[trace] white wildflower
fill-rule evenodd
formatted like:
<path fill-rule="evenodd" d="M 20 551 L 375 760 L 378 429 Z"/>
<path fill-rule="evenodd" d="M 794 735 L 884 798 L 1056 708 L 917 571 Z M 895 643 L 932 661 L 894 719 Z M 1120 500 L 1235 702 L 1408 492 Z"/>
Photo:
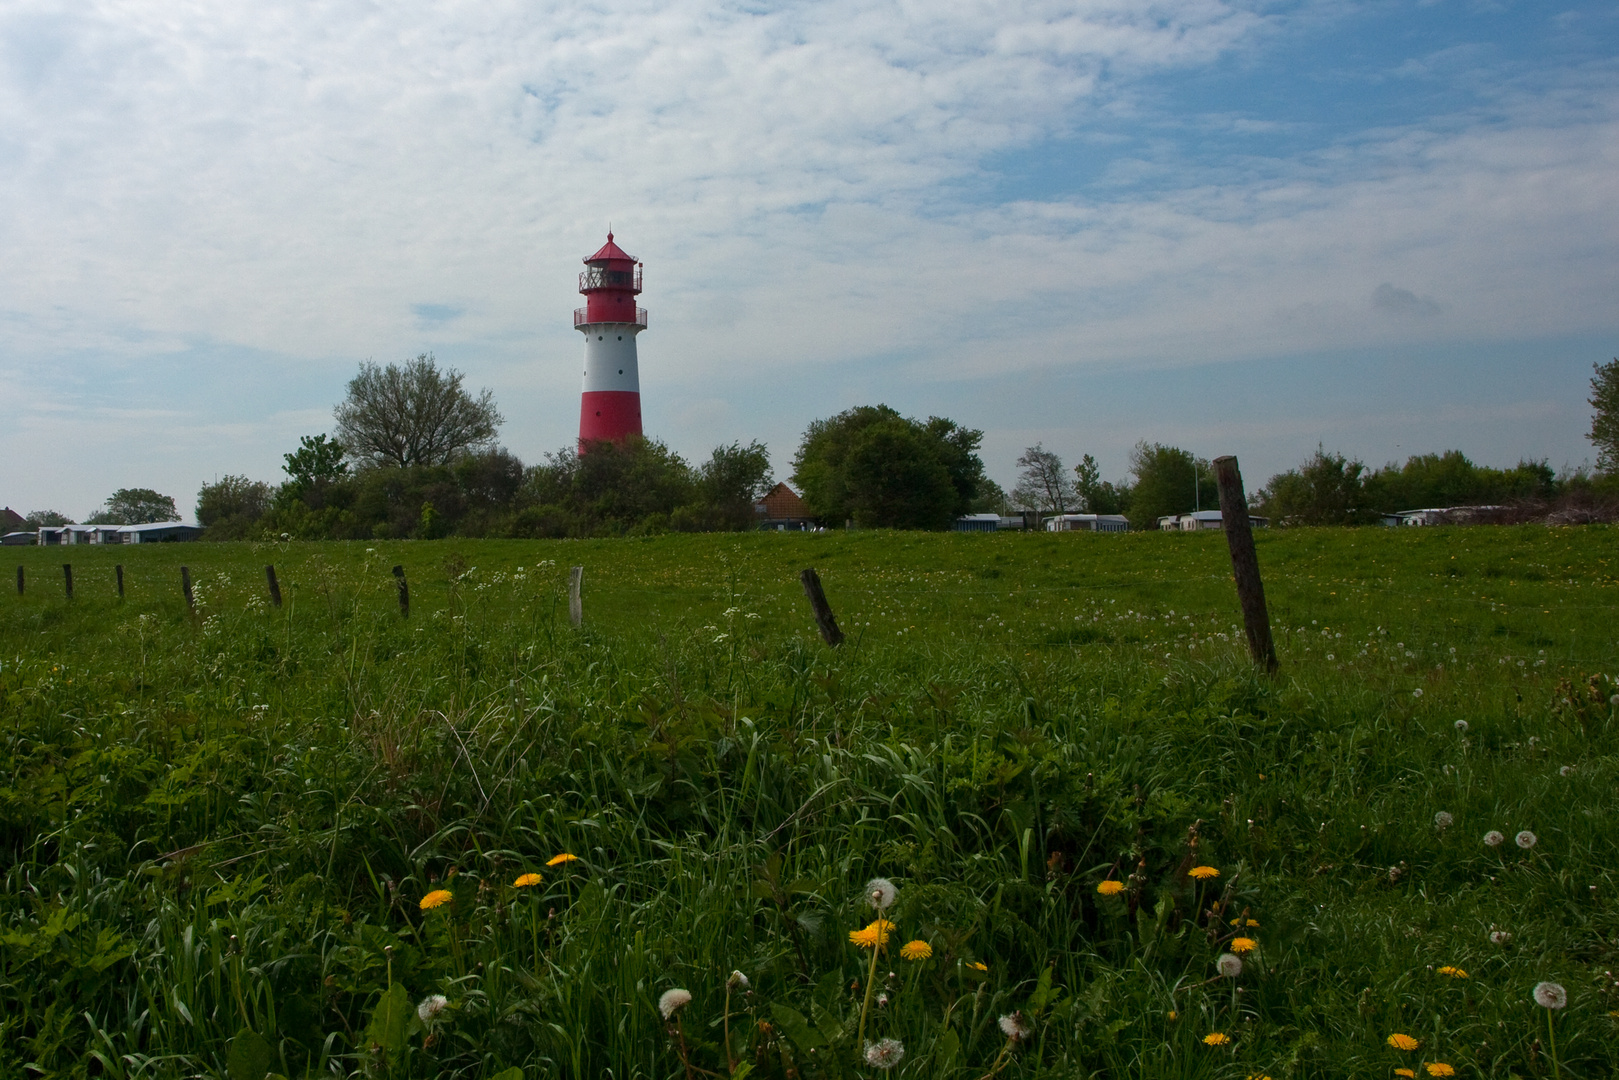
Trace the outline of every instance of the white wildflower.
<path fill-rule="evenodd" d="M 747 976 L 739 970 L 734 970 L 728 978 L 726 983 L 728 991 L 747 990 L 750 985 L 750 981 Z"/>
<path fill-rule="evenodd" d="M 1534 987 L 1533 996 L 1536 1003 L 1549 1010 L 1561 1009 L 1567 1005 L 1567 994 L 1565 988 L 1557 983 L 1548 981 L 1539 983 Z"/>
<path fill-rule="evenodd" d="M 1538 837 L 1532 832 L 1528 830 L 1523 830 L 1515 836 L 1515 843 L 1522 849 L 1527 850 L 1533 848 L 1538 842 Z"/>
<path fill-rule="evenodd" d="M 1467 720 L 1463 719 L 1458 719 L 1454 725 L 1455 729 L 1460 733 L 1465 734 L 1469 729 L 1469 724 Z"/>
<path fill-rule="evenodd" d="M 864 1051 L 864 1058 L 869 1065 L 884 1070 L 891 1069 L 899 1064 L 906 1052 L 900 1041 L 890 1038 L 886 1038 L 868 1044 Z"/>
<path fill-rule="evenodd" d="M 669 1020 L 682 1008 L 691 1002 L 692 996 L 690 992 L 682 988 L 672 988 L 661 995 L 658 1002 L 658 1009 L 665 1020 Z"/>
<path fill-rule="evenodd" d="M 1217 968 L 1221 977 L 1234 978 L 1240 975 L 1243 969 L 1243 963 L 1239 957 L 1231 953 L 1224 953 L 1217 959 Z"/>
<path fill-rule="evenodd" d="M 1575 767 L 1571 765 L 1565 765 L 1560 768 L 1559 772 L 1560 776 L 1566 777 L 1570 775 L 1575 771 Z"/>
<path fill-rule="evenodd" d="M 1442 832 L 1450 827 L 1454 822 L 1453 815 L 1446 811 L 1442 810 L 1435 814 L 1434 819 L 1434 824 L 1437 829 Z"/>
<path fill-rule="evenodd" d="M 448 1000 L 444 995 L 436 994 L 430 994 L 417 1005 L 418 1018 L 424 1023 L 431 1022 L 448 1006 Z"/>
<path fill-rule="evenodd" d="M 1494 944 L 1503 945 L 1509 943 L 1513 935 L 1509 932 L 1498 930 L 1492 930 L 1489 935 L 1489 940 Z"/>
<path fill-rule="evenodd" d="M 1487 846 L 1496 847 L 1503 843 L 1505 839 L 1504 834 L 1497 830 L 1491 830 L 1483 836 L 1483 841 Z"/>
<path fill-rule="evenodd" d="M 871 880 L 866 884 L 865 893 L 872 906 L 879 911 L 885 910 L 893 904 L 897 893 L 896 886 L 888 879 L 879 877 Z"/>

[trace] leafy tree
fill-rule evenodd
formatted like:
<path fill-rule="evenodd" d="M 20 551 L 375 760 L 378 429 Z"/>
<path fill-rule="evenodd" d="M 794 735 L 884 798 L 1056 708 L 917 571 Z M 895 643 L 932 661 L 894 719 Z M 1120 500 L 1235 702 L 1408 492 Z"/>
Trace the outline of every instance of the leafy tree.
<path fill-rule="evenodd" d="M 1105 514 L 1123 514 L 1129 509 L 1130 490 L 1128 485 L 1102 481 L 1098 464 L 1092 455 L 1086 453 L 1074 469 L 1076 476 L 1075 491 L 1079 505 L 1084 513 Z"/>
<path fill-rule="evenodd" d="M 709 513 L 703 517 L 685 514 L 679 524 L 683 527 L 692 525 L 735 530 L 747 529 L 755 523 L 754 504 L 772 488 L 772 470 L 767 448 L 762 442 L 754 441 L 744 447 L 737 442 L 715 448 L 710 458 L 698 469 L 698 484 L 702 500 Z"/>
<path fill-rule="evenodd" d="M 1010 498 L 997 482 L 986 476 L 978 483 L 978 493 L 969 504 L 968 513 L 993 513 L 1003 515 L 1010 513 L 1012 508 Z"/>
<path fill-rule="evenodd" d="M 1598 450 L 1597 468 L 1604 472 L 1619 472 L 1619 357 L 1605 364 L 1593 365 L 1594 374 L 1591 380 L 1592 395 L 1588 400 L 1594 411 L 1588 438 Z"/>
<path fill-rule="evenodd" d="M 346 399 L 334 409 L 340 441 L 352 452 L 374 465 L 405 467 L 448 464 L 460 454 L 492 445 L 502 419 L 487 388 L 476 399 L 462 387 L 463 374 L 451 368 L 441 372 L 431 354 L 422 354 L 402 365 L 362 363 L 358 375 L 348 383 Z"/>
<path fill-rule="evenodd" d="M 29 513 L 24 519 L 22 527 L 23 531 L 34 531 L 44 527 L 53 527 L 74 524 L 73 520 L 59 512 L 52 510 L 38 510 Z"/>
<path fill-rule="evenodd" d="M 1044 450 L 1041 443 L 1027 448 L 1017 460 L 1019 468 L 1018 482 L 1012 493 L 1012 501 L 1029 509 L 1060 514 L 1066 513 L 1078 502 L 1075 485 L 1057 454 Z"/>
<path fill-rule="evenodd" d="M 151 489 L 118 489 L 107 501 L 104 508 L 89 519 L 89 523 L 130 525 L 180 520 L 180 516 L 174 499 Z"/>
<path fill-rule="evenodd" d="M 198 523 L 208 529 L 210 539 L 244 539 L 269 508 L 273 492 L 269 484 L 251 480 L 245 476 L 227 475 L 214 483 L 203 485 L 199 492 L 195 512 Z"/>
<path fill-rule="evenodd" d="M 1159 517 L 1189 512 L 1200 506 L 1211 509 L 1217 506 L 1217 490 L 1208 473 L 1209 463 L 1180 448 L 1142 441 L 1137 443 L 1131 455 L 1131 469 L 1134 476 L 1129 514 L 1132 527 L 1136 529 L 1155 529 Z"/>
<path fill-rule="evenodd" d="M 857 407 L 809 425 L 794 459 L 793 479 L 814 515 L 833 525 L 850 519 L 863 527 L 948 528 L 954 517 L 968 511 L 984 480 L 982 460 L 977 453 L 983 433 L 935 416 L 922 423 L 905 417 L 886 405 Z"/>
<path fill-rule="evenodd" d="M 1477 466 L 1462 451 L 1453 450 L 1438 454 L 1413 455 L 1401 466 L 1389 465 L 1365 478 L 1366 506 L 1385 512 L 1422 508 L 1504 503 L 1551 498 L 1556 492 L 1556 474 L 1545 461 L 1521 461 L 1513 469 L 1505 470 Z"/>
<path fill-rule="evenodd" d="M 341 443 L 322 435 L 301 437 L 299 450 L 284 455 L 284 469 L 291 483 L 304 490 L 336 480 L 347 475 L 349 471 L 345 458 L 346 450 Z"/>
<path fill-rule="evenodd" d="M 1314 455 L 1299 468 L 1274 476 L 1254 498 L 1258 512 L 1269 517 L 1278 525 L 1341 525 L 1360 524 L 1375 520 L 1376 514 L 1367 507 L 1363 477 L 1367 469 L 1362 462 L 1345 458 L 1342 454 L 1328 454 L 1319 445 Z"/>

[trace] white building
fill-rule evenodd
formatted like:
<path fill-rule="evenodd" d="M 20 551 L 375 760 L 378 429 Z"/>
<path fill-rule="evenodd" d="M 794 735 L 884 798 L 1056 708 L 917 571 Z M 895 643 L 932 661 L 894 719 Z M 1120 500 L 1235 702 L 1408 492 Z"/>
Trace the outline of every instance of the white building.
<path fill-rule="evenodd" d="M 1078 514 L 1059 514 L 1045 520 L 1045 530 L 1053 532 L 1076 531 L 1103 532 L 1126 532 L 1130 529 L 1128 519 L 1122 515 Z"/>

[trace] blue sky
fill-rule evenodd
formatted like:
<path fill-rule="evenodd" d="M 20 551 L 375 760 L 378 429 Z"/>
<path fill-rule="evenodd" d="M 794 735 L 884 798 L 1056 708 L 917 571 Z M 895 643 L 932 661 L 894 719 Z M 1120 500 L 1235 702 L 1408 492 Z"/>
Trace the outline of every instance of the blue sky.
<path fill-rule="evenodd" d="M 1090 452 L 1117 478 L 1138 439 L 1239 456 L 1251 486 L 1324 446 L 1376 463 L 1455 447 L 1488 464 L 1584 461 L 1589 369 L 1619 349 L 1619 4 L 1194 0 L 776 4 L 472 2 L 266 6 L 17 0 L 0 9 L 0 252 L 0 504 L 86 515 L 118 486 L 157 486 L 189 509 L 200 484 L 229 472 L 275 481 L 298 436 L 322 431 L 357 364 L 430 352 L 494 392 L 507 418 L 502 441 L 528 461 L 569 443 L 576 428 L 580 340 L 571 328 L 574 273 L 612 221 L 621 244 L 645 261 L 650 328 L 640 341 L 648 431 L 695 460 L 721 441 L 764 439 L 783 477 L 806 423 L 875 400 L 982 428 L 990 473 L 1010 483 L 1020 449 L 1038 440 L 1070 461 Z"/>

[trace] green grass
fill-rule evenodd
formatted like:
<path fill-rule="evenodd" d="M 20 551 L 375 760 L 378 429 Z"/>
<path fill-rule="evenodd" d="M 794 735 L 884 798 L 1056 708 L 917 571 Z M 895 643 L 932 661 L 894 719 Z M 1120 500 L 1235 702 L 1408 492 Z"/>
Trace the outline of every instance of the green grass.
<path fill-rule="evenodd" d="M 436 542 L 7 549 L 27 571 L 26 595 L 0 594 L 0 856 L 7 902 L 0 918 L 0 1075 L 141 1077 L 307 1075 L 642 1077 L 876 1075 L 856 1046 L 870 954 L 846 938 L 873 918 L 862 888 L 876 874 L 899 885 L 867 1034 L 904 1043 L 896 1075 L 920 1077 L 1382 1077 L 1437 1061 L 1474 1077 L 1605 1076 L 1619 1071 L 1615 680 L 1615 530 L 1521 528 L 1279 531 L 1258 538 L 1283 668 L 1265 679 L 1247 661 L 1222 536 L 760 534 L 579 542 Z M 795 573 L 816 566 L 849 640 L 834 651 L 816 637 Z M 1215 973 L 1243 912 L 1259 923 L 1240 978 Z M 569 627 L 564 584 L 568 566 L 584 565 L 585 629 Z M 1550 1018 L 1529 996 L 1541 979 L 1565 985 L 1570 1004 Z M 694 996 L 670 1029 L 657 1012 L 658 995 L 678 985 Z M 1032 1034 L 1010 1047 L 996 1019 L 1021 1008 Z M 412 618 L 400 619 L 390 569 L 407 570 Z M 200 605 L 192 617 L 180 596 L 179 564 L 189 565 Z M 264 564 L 275 563 L 287 603 L 266 604 Z M 725 1052 L 726 977 L 736 969 L 751 981 L 732 995 Z M 896 944 L 929 941 L 930 960 L 901 961 Z M 414 1007 L 435 992 L 449 1004 L 425 1025 Z M 454 900 L 429 912 L 418 901 L 442 887 Z M 1393 1031 L 1422 1040 L 1410 1053 L 1385 1044 Z M 1124 897 L 1097 895 L 1107 877 L 1130 882 Z M 61 562 L 73 562 L 75 599 L 63 598 Z M 1184 873 L 1196 863 L 1221 870 L 1201 885 Z"/>

